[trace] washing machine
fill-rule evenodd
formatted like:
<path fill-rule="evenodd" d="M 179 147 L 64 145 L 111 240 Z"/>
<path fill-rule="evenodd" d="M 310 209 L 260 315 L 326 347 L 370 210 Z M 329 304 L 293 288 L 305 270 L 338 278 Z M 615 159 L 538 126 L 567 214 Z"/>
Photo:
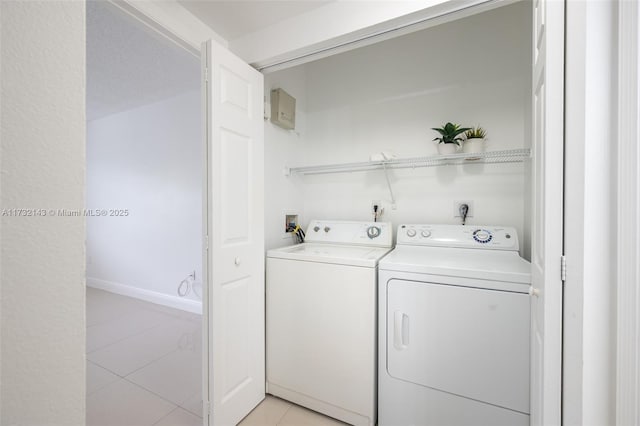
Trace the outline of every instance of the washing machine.
<path fill-rule="evenodd" d="M 379 263 L 379 425 L 386 426 L 418 425 L 423 426 L 508 426 L 529 425 L 530 315 L 530 263 L 520 257 L 517 234 L 514 228 L 494 226 L 400 225 L 397 231 L 396 248 Z"/>
<path fill-rule="evenodd" d="M 390 223 L 313 220 L 308 226 L 305 243 L 267 251 L 266 306 L 266 374 L 268 393 L 354 425 L 374 425 L 376 421 L 377 325 L 377 263 L 392 247 L 393 232 Z"/>

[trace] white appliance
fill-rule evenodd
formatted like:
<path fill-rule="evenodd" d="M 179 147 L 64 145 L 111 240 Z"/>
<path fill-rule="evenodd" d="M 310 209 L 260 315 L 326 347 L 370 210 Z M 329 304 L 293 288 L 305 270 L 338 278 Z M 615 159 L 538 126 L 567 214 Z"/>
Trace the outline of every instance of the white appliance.
<path fill-rule="evenodd" d="M 391 224 L 378 222 L 353 222 L 313 220 L 306 231 L 306 243 L 267 251 L 266 307 L 267 392 L 319 412 L 355 425 L 374 425 L 376 421 L 377 324 L 377 262 L 391 249 L 393 233 Z"/>
<path fill-rule="evenodd" d="M 519 256 L 516 229 L 504 227 L 442 225 L 402 225 L 398 227 L 396 248 L 379 263 L 379 425 L 413 425 L 428 426 L 529 425 L 530 264 Z"/>

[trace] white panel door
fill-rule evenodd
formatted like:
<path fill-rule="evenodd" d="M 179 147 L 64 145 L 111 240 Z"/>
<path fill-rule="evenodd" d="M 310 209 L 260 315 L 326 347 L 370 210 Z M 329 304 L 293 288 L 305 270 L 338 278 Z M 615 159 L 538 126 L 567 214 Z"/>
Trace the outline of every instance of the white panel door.
<path fill-rule="evenodd" d="M 210 424 L 217 426 L 235 425 L 263 399 L 265 394 L 264 285 L 264 201 L 263 168 L 264 155 L 263 140 L 263 75 L 213 41 L 208 41 L 203 48 L 203 60 L 205 64 L 205 103 L 208 173 L 207 184 L 208 282 L 207 307 L 208 373 L 209 385 L 207 390 L 210 403 Z"/>
<path fill-rule="evenodd" d="M 532 167 L 533 195 L 532 258 L 532 284 L 535 295 L 532 299 L 531 390 L 531 424 L 549 426 L 561 424 L 561 365 L 562 329 L 562 293 L 561 266 L 563 223 L 563 177 L 564 45 L 564 0 L 533 0 L 534 33 L 533 38 L 534 69 L 532 90 L 533 104 L 533 163 Z"/>

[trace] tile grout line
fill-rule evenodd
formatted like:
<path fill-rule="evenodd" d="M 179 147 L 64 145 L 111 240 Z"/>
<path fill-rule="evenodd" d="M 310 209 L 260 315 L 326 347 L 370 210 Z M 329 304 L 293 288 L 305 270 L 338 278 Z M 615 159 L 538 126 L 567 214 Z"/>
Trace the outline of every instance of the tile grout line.
<path fill-rule="evenodd" d="M 175 406 L 173 410 L 172 411 L 176 410 L 175 409 L 180 407 L 179 405 L 173 402 L 154 392 L 149 390 L 138 384 L 129 380 L 125 377 L 120 380 L 123 380 L 146 392 L 155 396 L 170 404 Z"/>
<path fill-rule="evenodd" d="M 86 390 L 86 395 L 84 396 L 88 396 L 116 382 L 120 379 L 123 379 L 123 377 L 87 359 L 86 362 L 96 367 L 104 370 L 116 376 L 118 378 L 117 379 L 111 382 L 102 385 L 97 388 L 90 391 Z"/>
<path fill-rule="evenodd" d="M 181 408 L 189 413 L 201 418 L 201 417 L 182 405 L 184 401 L 180 404 L 176 404 L 175 402 L 171 401 L 160 395 L 150 390 L 139 384 L 127 379 L 127 376 L 122 376 L 112 371 L 93 362 L 89 361 L 93 364 L 108 371 L 117 376 L 119 380 L 109 383 L 105 385 L 100 388 L 93 391 L 92 393 L 105 389 L 106 387 L 114 385 L 120 381 L 125 381 L 130 384 L 163 400 L 164 401 L 169 403 L 175 407 L 172 411 L 178 408 Z M 171 353 L 178 351 L 176 350 Z"/>
<path fill-rule="evenodd" d="M 106 369 L 109 368 L 104 367 L 96 362 L 89 359 L 88 355 L 92 354 L 98 351 L 104 350 L 111 346 L 140 335 L 149 331 L 154 330 L 161 327 L 162 323 L 145 330 L 112 343 L 99 348 L 87 353 L 86 355 L 86 359 L 91 362 Z M 178 348 L 163 355 L 159 358 L 157 358 L 149 363 L 127 374 L 131 374 L 136 371 L 137 371 L 141 368 L 145 367 L 151 363 L 164 357 L 169 354 L 182 349 Z M 114 372 L 114 374 L 119 374 Z"/>
<path fill-rule="evenodd" d="M 160 356 L 159 358 L 155 358 L 155 359 L 140 367 L 128 373 L 124 376 L 121 377 L 126 378 L 147 367 L 154 363 L 175 353 L 179 351 L 181 349 L 177 348 L 176 348 L 165 354 Z"/>
<path fill-rule="evenodd" d="M 121 376 L 122 379 L 128 382 L 137 386 L 142 389 L 151 393 L 175 405 L 179 408 L 181 408 L 190 413 L 195 414 L 190 410 L 182 405 L 191 397 L 189 397 L 180 403 L 178 403 L 171 401 L 160 395 L 148 389 L 142 385 L 135 382 L 130 379 L 129 376 L 153 363 L 179 351 L 179 349 L 177 349 L 157 359 L 127 375 L 128 376 Z"/>
<path fill-rule="evenodd" d="M 177 405 L 154 393 L 149 391 L 146 389 L 121 377 L 120 379 L 105 386 L 100 390 L 104 390 L 109 387 L 117 384 L 124 381 L 132 385 L 142 391 L 153 396 L 158 398 L 164 402 L 168 403 L 173 407 L 167 414 L 167 415 L 179 408 Z M 149 424 L 149 426 L 153 426 L 160 420 L 164 419 L 165 415 L 153 423 Z"/>
<path fill-rule="evenodd" d="M 181 407 L 177 406 L 175 408 L 163 417 L 151 425 L 152 426 L 156 425 L 168 417 L 173 413 Z"/>
<path fill-rule="evenodd" d="M 100 368 L 101 368 L 117 376 L 118 378 L 123 379 L 126 377 L 124 376 L 123 376 L 113 371 L 108 368 L 97 363 L 89 360 L 86 360 L 89 362 Z"/>
<path fill-rule="evenodd" d="M 156 325 L 155 325 L 128 336 L 105 345 L 97 348 L 92 349 L 91 351 L 87 351 L 86 355 L 88 355 L 101 350 L 108 348 L 108 347 L 121 342 L 130 338 L 138 336 L 146 332 L 162 326 L 162 324 L 158 324 Z"/>
<path fill-rule="evenodd" d="M 286 415 L 289 411 L 289 410 L 295 405 L 287 401 L 290 404 L 282 415 L 276 422 L 275 426 L 279 426 Z"/>

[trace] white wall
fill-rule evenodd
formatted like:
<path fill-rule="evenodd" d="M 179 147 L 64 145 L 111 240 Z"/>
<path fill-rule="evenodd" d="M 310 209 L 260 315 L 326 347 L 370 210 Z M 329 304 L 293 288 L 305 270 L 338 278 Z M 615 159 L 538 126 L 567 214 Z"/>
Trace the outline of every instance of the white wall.
<path fill-rule="evenodd" d="M 128 217 L 90 217 L 87 221 L 87 283 L 116 291 L 126 285 L 132 296 L 158 298 L 155 302 L 178 303 L 177 286 L 188 274 L 195 270 L 197 281 L 201 282 L 202 260 L 202 153 L 200 92 L 189 92 L 179 96 L 89 122 L 87 132 L 87 209 L 129 209 Z M 186 299 L 201 300 L 192 293 Z"/>
<path fill-rule="evenodd" d="M 297 149 L 300 163 L 307 165 L 369 160 L 369 154 L 391 150 L 400 157 L 427 156 L 436 154 L 436 145 L 430 141 L 437 135 L 430 129 L 451 120 L 466 125 L 480 124 L 489 131 L 488 150 L 529 147 L 526 134 L 530 85 L 529 5 L 523 2 L 451 23 L 303 65 L 306 82 L 306 102 L 298 108 L 298 114 L 305 114 L 306 120 Z M 400 222 L 458 223 L 453 216 L 454 200 L 473 200 L 475 213 L 469 224 L 494 224 L 515 226 L 522 240 L 521 246 L 529 246 L 528 235 L 523 232 L 524 216 L 524 165 L 473 165 L 390 172 L 398 210 L 391 210 L 389 194 L 382 171 L 298 177 L 288 178 L 299 186 L 304 202 L 304 220 L 327 218 L 371 220 L 370 208 L 372 200 L 381 200 L 386 213 L 381 220 Z"/>
<path fill-rule="evenodd" d="M 303 135 L 306 131 L 306 89 L 305 68 L 298 67 L 265 76 L 265 99 L 270 103 L 270 90 L 281 87 L 288 93 L 296 98 L 296 131 L 282 129 L 269 121 L 265 121 L 265 210 L 265 248 L 268 249 L 290 244 L 294 241 L 291 236 L 285 233 L 285 214 L 298 214 L 300 221 L 304 221 L 304 188 L 296 184 L 295 180 L 285 176 L 283 172 L 285 166 L 295 164 L 299 161 L 300 151 L 304 146 Z"/>
<path fill-rule="evenodd" d="M 58 217 L 48 216 L 24 217 L 1 216 L 1 309 L 0 326 L 2 345 L 0 372 L 0 425 L 79 425 L 85 422 L 85 354 L 84 217 Z M 2 120 L 1 133 L 2 152 L 0 193 L 1 209 L 80 209 L 84 206 L 85 138 L 85 8 L 83 2 L 47 2 L 1 1 L 0 5 L 2 50 L 1 55 Z"/>

